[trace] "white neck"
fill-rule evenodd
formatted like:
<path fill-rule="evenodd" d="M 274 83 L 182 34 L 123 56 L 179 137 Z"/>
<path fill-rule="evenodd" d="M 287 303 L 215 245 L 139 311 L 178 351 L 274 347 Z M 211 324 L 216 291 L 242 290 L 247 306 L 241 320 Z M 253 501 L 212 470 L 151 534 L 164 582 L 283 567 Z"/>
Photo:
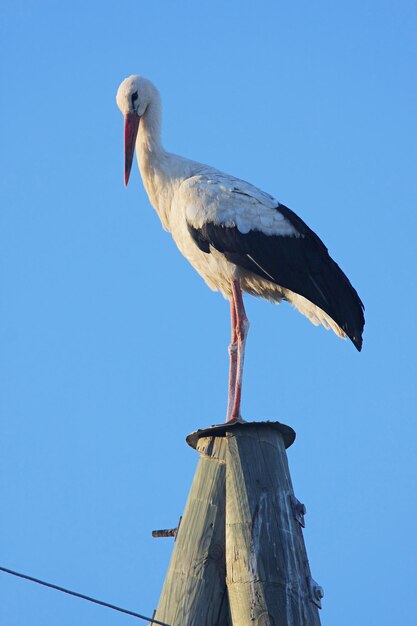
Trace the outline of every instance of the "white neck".
<path fill-rule="evenodd" d="M 169 155 L 164 149 L 161 142 L 161 103 L 159 94 L 156 92 L 148 106 L 140 121 L 138 134 L 136 142 L 136 153 L 139 167 L 143 183 L 151 203 L 156 210 L 160 218 L 165 229 L 169 229 L 168 223 L 169 217 L 170 197 L 168 202 L 166 201 L 167 183 L 169 180 Z"/>
<path fill-rule="evenodd" d="M 149 157 L 149 153 L 162 154 L 164 151 L 161 141 L 161 102 L 159 94 L 155 92 L 154 96 L 140 120 L 139 130 L 136 144 L 137 154 L 141 156 Z"/>
<path fill-rule="evenodd" d="M 169 218 L 172 200 L 176 190 L 183 180 L 189 176 L 196 163 L 165 151 L 161 142 L 161 103 L 159 94 L 156 90 L 145 112 L 141 117 L 136 144 L 136 152 L 140 171 L 143 183 L 151 203 L 156 210 L 165 229 L 169 230 Z"/>

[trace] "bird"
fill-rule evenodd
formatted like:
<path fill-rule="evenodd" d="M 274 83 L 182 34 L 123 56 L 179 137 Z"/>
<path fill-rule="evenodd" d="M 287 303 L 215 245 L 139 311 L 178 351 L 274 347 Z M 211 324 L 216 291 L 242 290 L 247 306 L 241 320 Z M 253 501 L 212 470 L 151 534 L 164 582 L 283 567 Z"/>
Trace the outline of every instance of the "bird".
<path fill-rule="evenodd" d="M 164 229 L 170 232 L 178 248 L 212 290 L 221 292 L 230 303 L 231 337 L 226 423 L 242 422 L 241 401 L 245 348 L 249 325 L 242 294 L 247 293 L 276 303 L 287 301 L 314 324 L 332 330 L 340 337 L 350 339 L 357 350 L 361 351 L 364 322 L 364 305 L 345 274 L 329 254 L 327 248 L 315 232 L 292 210 L 252 184 L 212 167 L 166 151 L 161 143 L 161 125 L 162 113 L 160 92 L 151 81 L 139 75 L 132 75 L 123 80 L 117 91 L 116 102 L 124 118 L 124 183 L 128 184 L 135 151 L 142 180 L 151 204 L 157 212 Z"/>

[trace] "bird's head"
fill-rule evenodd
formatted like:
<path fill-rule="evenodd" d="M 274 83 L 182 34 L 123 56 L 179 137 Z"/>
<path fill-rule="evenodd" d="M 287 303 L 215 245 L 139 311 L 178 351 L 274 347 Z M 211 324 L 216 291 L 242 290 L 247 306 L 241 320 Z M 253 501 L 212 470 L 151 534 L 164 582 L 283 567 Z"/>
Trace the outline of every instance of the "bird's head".
<path fill-rule="evenodd" d="M 156 89 L 150 81 L 138 75 L 132 75 L 125 79 L 120 85 L 117 92 L 116 99 L 117 104 L 124 117 L 125 122 L 124 127 L 124 142 L 125 164 L 124 172 L 125 186 L 127 186 L 130 174 L 134 153 L 136 138 L 138 133 L 140 120 L 145 113 L 150 103 L 155 100 Z"/>

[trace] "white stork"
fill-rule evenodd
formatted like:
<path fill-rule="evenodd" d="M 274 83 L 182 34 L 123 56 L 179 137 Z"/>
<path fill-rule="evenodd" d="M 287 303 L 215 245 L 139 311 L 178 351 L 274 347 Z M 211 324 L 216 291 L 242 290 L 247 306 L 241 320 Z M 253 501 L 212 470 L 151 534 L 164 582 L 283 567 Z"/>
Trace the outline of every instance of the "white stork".
<path fill-rule="evenodd" d="M 288 301 L 314 324 L 330 328 L 340 337 L 349 337 L 357 349 L 361 351 L 364 322 L 363 304 L 346 276 L 329 255 L 327 249 L 320 239 L 295 213 L 268 194 L 248 183 L 208 166 L 165 151 L 161 142 L 161 98 L 151 81 L 134 74 L 122 82 L 117 93 L 117 104 L 124 116 L 125 186 L 129 179 L 135 147 L 141 176 L 150 201 L 158 214 L 164 228 L 169 231 L 181 252 L 213 290 L 219 290 L 230 302 L 232 336 L 229 348 L 230 362 L 227 415 L 226 421 L 241 420 L 240 407 L 245 344 L 249 325 L 243 302 L 242 291 L 275 302 Z"/>

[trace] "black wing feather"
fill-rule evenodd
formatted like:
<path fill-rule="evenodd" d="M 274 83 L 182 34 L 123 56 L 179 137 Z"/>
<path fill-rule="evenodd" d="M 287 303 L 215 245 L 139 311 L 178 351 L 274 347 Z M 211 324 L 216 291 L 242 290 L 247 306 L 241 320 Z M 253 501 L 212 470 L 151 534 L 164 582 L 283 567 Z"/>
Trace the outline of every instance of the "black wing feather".
<path fill-rule="evenodd" d="M 188 226 L 190 233 L 198 247 L 204 252 L 210 253 L 210 245 L 223 254 L 230 262 L 280 286 L 302 296 L 326 312 L 343 330 L 352 341 L 357 349 L 361 351 L 364 322 L 364 307 L 357 293 L 344 273 L 330 256 L 326 247 L 317 235 L 290 209 L 280 204 L 277 208 L 301 235 L 297 237 L 268 235 L 258 230 L 252 230 L 245 234 L 241 233 L 236 226 L 229 227 L 208 222 L 198 229 Z"/>

